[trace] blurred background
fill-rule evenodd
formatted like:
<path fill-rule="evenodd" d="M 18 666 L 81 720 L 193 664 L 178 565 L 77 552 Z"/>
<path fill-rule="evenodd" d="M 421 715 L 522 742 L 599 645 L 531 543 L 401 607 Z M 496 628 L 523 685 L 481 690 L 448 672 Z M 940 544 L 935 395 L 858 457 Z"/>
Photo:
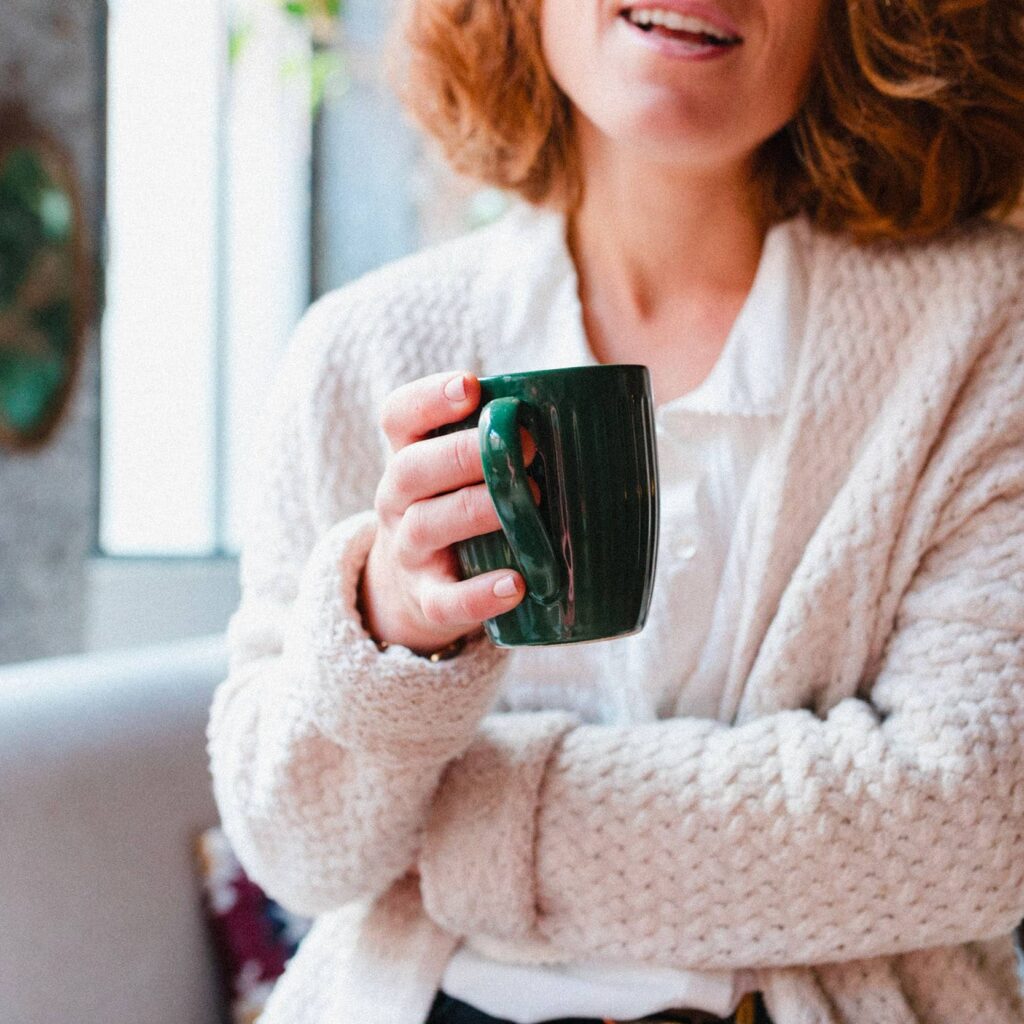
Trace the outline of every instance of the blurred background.
<path fill-rule="evenodd" d="M 504 212 L 508 196 L 454 177 L 405 120 L 384 78 L 383 45 L 393 10 L 385 0 L 0 0 L 0 922 L 0 1024 L 253 1024 L 309 923 L 291 915 L 248 879 L 220 828 L 211 792 L 205 737 L 212 693 L 228 672 L 223 630 L 238 601 L 237 547 L 253 471 L 246 455 L 282 350 L 298 318 L 317 296 L 405 253 L 486 224 Z"/>
<path fill-rule="evenodd" d="M 237 541 L 252 468 L 246 461 L 247 438 L 283 344 L 301 313 L 315 297 L 390 259 L 490 220 L 504 209 L 504 195 L 454 178 L 406 122 L 388 86 L 382 53 L 392 7 L 379 0 L 5 0 L 0 7 L 0 508 L 0 663 L 154 643 L 221 631 L 237 600 Z"/>
<path fill-rule="evenodd" d="M 0 921 L 0 1024 L 252 1024 L 307 927 L 249 881 L 218 824 L 204 735 L 213 692 L 228 672 L 223 630 L 238 601 L 237 547 L 253 471 L 247 455 L 280 355 L 298 319 L 316 297 L 389 260 L 491 221 L 506 208 L 506 196 L 453 177 L 405 120 L 386 81 L 383 47 L 393 10 L 381 0 L 0 0 Z"/>

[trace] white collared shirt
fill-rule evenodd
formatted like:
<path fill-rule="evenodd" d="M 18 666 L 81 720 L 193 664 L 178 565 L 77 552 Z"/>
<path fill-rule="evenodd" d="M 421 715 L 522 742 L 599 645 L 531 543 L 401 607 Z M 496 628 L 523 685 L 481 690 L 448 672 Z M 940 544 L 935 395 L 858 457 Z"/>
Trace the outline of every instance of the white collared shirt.
<path fill-rule="evenodd" d="M 647 624 L 641 633 L 624 639 L 581 645 L 517 649 L 511 654 L 502 695 L 506 710 L 572 707 L 587 720 L 632 725 L 678 715 L 732 720 L 735 698 L 723 690 L 751 531 L 758 506 L 758 470 L 777 433 L 803 329 L 806 276 L 790 237 L 793 221 L 774 226 L 767 235 L 753 286 L 710 373 L 696 389 L 655 408 L 661 494 L 661 524 L 657 568 Z M 688 1007 L 726 1016 L 752 984 L 746 972 L 706 971 L 600 964 L 545 966 L 498 964 L 463 946 L 452 958 L 441 983 L 444 991 L 496 1017 L 527 1024 L 566 1016 L 633 1019 L 673 1007 Z M 583 326 L 576 271 L 565 242 L 564 216 L 526 207 L 509 216 L 548 218 L 551 226 L 551 260 L 538 262 L 537 280 L 520 295 L 515 314 L 533 339 L 543 339 L 531 369 L 595 364 Z"/>

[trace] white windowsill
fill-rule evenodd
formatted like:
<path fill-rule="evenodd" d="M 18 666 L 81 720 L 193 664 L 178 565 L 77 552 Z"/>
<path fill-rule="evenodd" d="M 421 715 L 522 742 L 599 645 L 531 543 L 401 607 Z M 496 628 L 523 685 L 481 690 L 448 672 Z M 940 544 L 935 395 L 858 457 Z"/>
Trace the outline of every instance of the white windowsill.
<path fill-rule="evenodd" d="M 88 563 L 88 593 L 85 650 L 94 651 L 135 647 L 222 632 L 239 601 L 238 564 L 236 558 L 124 558 L 99 556 Z"/>

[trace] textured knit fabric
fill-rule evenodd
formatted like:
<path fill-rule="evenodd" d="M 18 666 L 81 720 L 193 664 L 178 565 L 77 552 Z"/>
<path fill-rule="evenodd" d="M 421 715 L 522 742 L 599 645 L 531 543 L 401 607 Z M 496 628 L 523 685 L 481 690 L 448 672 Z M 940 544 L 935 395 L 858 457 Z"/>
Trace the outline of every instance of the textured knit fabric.
<path fill-rule="evenodd" d="M 264 1024 L 414 1024 L 424 1019 L 445 964 L 459 939 L 498 959 L 538 962 L 629 960 L 694 969 L 753 969 L 777 1024 L 1019 1024 L 1024 1015 L 1013 934 L 1024 908 L 1024 240 L 1013 230 L 984 226 L 925 245 L 856 247 L 803 226 L 797 235 L 809 273 L 806 331 L 757 519 L 725 686 L 726 722 L 684 716 L 629 726 L 582 722 L 572 711 L 496 713 L 504 654 L 479 637 L 455 660 L 433 664 L 397 646 L 381 654 L 365 632 L 355 606 L 358 579 L 376 527 L 371 505 L 387 447 L 374 426 L 382 398 L 398 384 L 442 368 L 520 369 L 517 341 L 563 330 L 557 318 L 523 324 L 516 275 L 529 260 L 552 259 L 553 214 L 513 218 L 387 267 L 317 301 L 302 320 L 277 381 L 242 560 L 243 600 L 230 625 L 231 664 L 210 711 L 209 746 L 215 791 L 227 833 L 249 875 L 290 910 L 320 916 L 270 998 Z"/>
<path fill-rule="evenodd" d="M 769 230 L 753 286 L 710 373 L 696 389 L 656 406 L 655 423 L 659 460 L 661 539 L 649 616 L 641 634 L 605 643 L 517 649 L 507 659 L 500 706 L 508 711 L 570 706 L 589 720 L 623 724 L 649 722 L 672 713 L 718 718 L 728 666 L 721 654 L 730 649 L 763 475 L 754 472 L 776 439 L 803 326 L 805 279 L 790 221 Z M 752 982 L 746 971 L 690 971 L 646 965 L 587 964 L 547 965 L 499 964 L 465 945 L 455 953 L 442 978 L 443 990 L 497 1018 L 528 1024 L 566 1017 L 633 1020 L 674 1006 L 701 1009 L 722 1017 L 729 1015 Z M 597 362 L 581 329 L 543 341 L 543 351 L 529 354 L 537 369 Z M 526 293 L 539 293 L 555 274 L 575 274 L 571 258 L 529 266 L 537 280 L 522 282 Z"/>

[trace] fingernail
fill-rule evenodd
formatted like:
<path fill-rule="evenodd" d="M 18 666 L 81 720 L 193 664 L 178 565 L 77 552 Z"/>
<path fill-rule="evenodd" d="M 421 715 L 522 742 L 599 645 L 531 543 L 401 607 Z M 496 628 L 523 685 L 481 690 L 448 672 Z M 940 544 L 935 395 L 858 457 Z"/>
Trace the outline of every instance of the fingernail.
<path fill-rule="evenodd" d="M 503 598 L 514 596 L 517 592 L 516 579 L 514 575 L 507 575 L 496 582 L 493 587 L 493 592 L 495 596 Z"/>
<path fill-rule="evenodd" d="M 448 399 L 454 402 L 458 402 L 463 401 L 466 397 L 466 390 L 465 379 L 463 374 L 453 378 L 447 382 L 444 388 L 444 393 Z"/>

